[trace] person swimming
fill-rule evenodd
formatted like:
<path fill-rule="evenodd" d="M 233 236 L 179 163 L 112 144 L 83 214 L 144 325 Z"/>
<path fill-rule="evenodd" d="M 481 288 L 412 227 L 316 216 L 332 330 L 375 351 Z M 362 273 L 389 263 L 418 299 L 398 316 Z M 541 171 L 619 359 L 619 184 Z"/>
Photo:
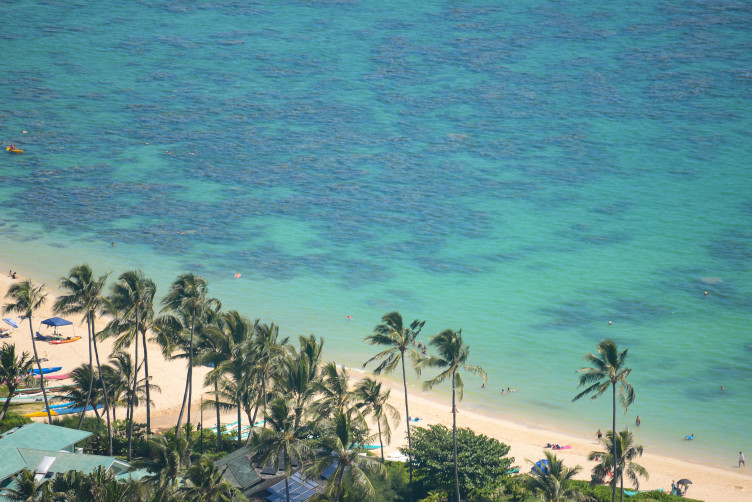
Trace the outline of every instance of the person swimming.
<path fill-rule="evenodd" d="M 692 434 L 685 436 L 685 439 L 688 440 L 693 440 L 694 438 L 694 433 L 690 433 Z"/>

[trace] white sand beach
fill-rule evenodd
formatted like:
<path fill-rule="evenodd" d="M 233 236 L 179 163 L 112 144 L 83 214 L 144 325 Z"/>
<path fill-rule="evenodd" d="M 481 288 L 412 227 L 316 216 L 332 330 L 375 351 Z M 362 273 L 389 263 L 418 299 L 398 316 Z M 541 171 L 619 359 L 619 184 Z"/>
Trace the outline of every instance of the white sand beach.
<path fill-rule="evenodd" d="M 543 445 L 549 442 L 571 445 L 570 449 L 555 452 L 570 466 L 579 465 L 584 468 L 578 478 L 590 479 L 590 469 L 595 464 L 586 459 L 588 452 L 598 448 L 595 437 L 589 438 L 579 437 L 557 429 L 554 424 L 549 429 L 533 428 L 472 409 L 460 403 L 457 419 L 459 427 L 469 427 L 477 432 L 496 438 L 510 446 L 510 454 L 525 473 L 531 462 L 543 457 Z M 737 469 L 735 456 L 729 458 L 728 467 L 722 468 L 700 462 L 652 454 L 648 450 L 639 462 L 649 471 L 650 479 L 641 483 L 641 489 L 670 489 L 672 480 L 687 478 L 693 481 L 686 496 L 707 501 L 739 502 L 752 500 L 752 468 Z M 165 361 L 156 345 L 152 344 L 149 351 L 149 369 L 155 383 L 161 387 L 162 392 L 153 394 L 152 424 L 155 429 L 166 428 L 175 424 L 183 394 L 185 381 L 185 361 Z M 50 364 L 63 366 L 62 373 L 68 372 L 83 362 L 88 362 L 88 347 L 85 339 L 86 327 L 79 318 L 67 318 L 75 323 L 73 327 L 60 328 L 84 337 L 77 342 L 55 346 L 42 341 L 37 345 L 40 357 L 47 358 Z M 439 423 L 452 427 L 451 405 L 417 389 L 410 389 L 410 411 L 412 416 L 421 418 L 416 426 Z M 18 350 L 32 352 L 28 321 L 20 324 L 4 342 L 15 343 Z M 404 415 L 404 396 L 401 381 L 388 377 L 385 381 L 391 388 L 391 403 Z M 198 421 L 201 396 L 200 387 L 195 383 L 202 381 L 207 369 L 195 368 L 192 421 Z M 393 442 L 384 450 L 388 454 L 395 452 L 405 440 L 405 416 L 397 423 L 393 424 Z M 46 285 L 50 293 L 44 307 L 34 315 L 33 326 L 36 332 L 42 319 L 52 316 L 54 285 Z M 0 304 L 4 306 L 7 289 L 15 281 L 4 274 L 0 278 Z M 114 342 L 109 340 L 100 344 L 100 358 L 105 362 Z M 204 410 L 204 427 L 214 426 L 214 410 Z M 223 424 L 236 421 L 234 413 L 222 415 Z M 145 409 L 139 409 L 136 415 L 136 420 L 145 420 Z M 364 377 L 364 373 L 353 371 L 353 380 Z M 25 271 L 20 271 L 16 281 L 26 279 Z"/>

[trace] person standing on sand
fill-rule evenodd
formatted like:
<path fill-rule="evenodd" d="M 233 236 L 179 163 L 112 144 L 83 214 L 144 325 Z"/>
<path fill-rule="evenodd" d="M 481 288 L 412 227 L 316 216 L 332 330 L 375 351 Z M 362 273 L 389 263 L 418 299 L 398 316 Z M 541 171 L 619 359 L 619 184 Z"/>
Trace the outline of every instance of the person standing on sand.
<path fill-rule="evenodd" d="M 743 454 L 741 450 L 739 453 L 739 458 L 738 467 L 740 468 L 743 466 L 747 467 L 746 466 L 744 454 Z"/>

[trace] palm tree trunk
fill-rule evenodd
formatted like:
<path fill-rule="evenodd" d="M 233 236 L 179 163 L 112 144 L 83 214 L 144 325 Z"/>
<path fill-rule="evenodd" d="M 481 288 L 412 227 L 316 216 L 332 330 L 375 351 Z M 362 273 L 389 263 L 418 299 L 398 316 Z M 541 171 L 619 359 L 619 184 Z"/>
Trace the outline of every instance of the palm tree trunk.
<path fill-rule="evenodd" d="M 215 404 L 217 424 L 217 444 L 216 448 L 217 452 L 221 452 L 221 440 L 222 440 L 220 428 L 220 410 L 218 392 L 218 383 L 215 379 L 214 385 L 215 389 Z M 238 422 L 238 428 L 240 425 Z"/>
<path fill-rule="evenodd" d="M 136 397 L 138 369 L 138 336 L 139 314 L 139 310 L 136 308 L 135 325 L 135 355 L 134 372 L 133 385 L 130 402 L 130 414 L 128 428 L 128 444 L 127 459 L 129 463 L 132 459 L 132 439 L 134 415 L 134 405 Z"/>
<path fill-rule="evenodd" d="M 151 405 L 150 396 L 150 384 L 148 364 L 148 357 L 146 335 L 145 329 L 142 333 L 142 338 L 144 353 L 144 366 L 145 370 L 146 392 L 146 415 L 147 435 L 151 435 L 150 422 L 150 409 Z M 138 340 L 135 341 L 138 343 Z"/>
<path fill-rule="evenodd" d="M 237 401 L 237 407 L 238 429 L 238 447 L 242 446 L 242 423 L 241 406 L 240 399 L 238 396 Z M 249 434 L 250 436 L 250 432 L 249 430 Z"/>
<path fill-rule="evenodd" d="M 188 398 L 187 421 L 188 427 L 190 431 L 191 415 L 192 391 L 192 380 L 193 358 L 194 335 L 195 325 L 195 314 L 196 316 L 195 307 L 192 313 L 191 328 L 191 332 L 189 354 L 189 367 L 188 371 L 189 387 Z M 190 433 L 188 439 L 190 444 Z"/>
<path fill-rule="evenodd" d="M 266 428 L 267 408 L 266 375 L 266 374 L 265 370 L 262 374 L 262 387 L 264 404 L 263 415 L 264 419 L 264 423 L 263 427 Z"/>
<path fill-rule="evenodd" d="M 342 467 L 340 467 L 339 471 L 339 479 L 337 483 L 337 490 L 335 500 L 335 502 L 339 502 L 341 493 L 342 485 L 343 485 L 344 471 L 345 469 Z"/>
<path fill-rule="evenodd" d="M 615 419 L 616 415 L 616 410 L 615 389 L 616 383 L 612 381 L 612 441 L 613 445 L 612 449 L 613 463 L 613 476 L 616 476 L 617 470 L 616 433 Z M 613 477 L 612 490 L 612 502 L 615 502 L 615 498 L 616 486 L 615 477 Z"/>
<path fill-rule="evenodd" d="M 92 391 L 93 388 L 94 376 L 92 360 L 92 336 L 91 327 L 87 314 L 87 323 L 88 341 L 90 373 L 89 385 L 86 402 L 80 416 L 78 425 L 77 430 L 81 429 L 86 412 L 90 404 Z M 96 412 L 96 406 L 95 409 Z"/>
<path fill-rule="evenodd" d="M 457 452 L 456 429 L 456 411 L 455 388 L 455 371 L 452 374 L 452 403 L 453 425 L 453 440 L 454 462 L 454 469 L 456 492 L 457 498 L 457 502 L 461 502 L 460 493 L 458 473 L 458 456 Z"/>
<path fill-rule="evenodd" d="M 41 364 L 39 360 L 36 346 L 34 336 L 32 322 L 32 316 L 30 312 L 28 318 L 34 354 L 35 359 L 39 373 L 40 379 L 40 383 L 43 395 L 48 418 L 48 424 L 52 425 L 51 424 L 51 414 L 48 402 L 48 400 L 44 383 L 44 376 L 42 373 Z"/>
<path fill-rule="evenodd" d="M 413 502 L 413 470 L 411 450 L 410 418 L 408 404 L 408 398 L 406 380 L 406 374 L 404 358 L 404 351 L 402 351 L 401 358 L 403 374 L 403 382 L 405 397 L 405 404 L 407 425 L 408 445 L 409 480 L 410 494 L 410 502 Z"/>
<path fill-rule="evenodd" d="M 2 411 L 0 411 L 0 421 L 1 423 L 3 419 L 9 406 L 14 393 L 10 392 L 6 399 L 5 403 L 2 409 Z"/>
<path fill-rule="evenodd" d="M 382 436 L 380 422 L 379 418 L 377 417 L 376 419 L 377 421 L 379 438 L 381 451 L 382 460 L 382 464 L 385 464 L 384 449 L 383 445 Z"/>
<path fill-rule="evenodd" d="M 620 475 L 620 486 L 621 494 L 620 498 L 621 502 L 623 502 L 624 493 L 623 486 L 623 471 Z"/>
<path fill-rule="evenodd" d="M 290 502 L 289 480 L 289 479 L 287 475 L 285 477 L 285 483 L 286 497 L 286 501 L 289 502 Z"/>
<path fill-rule="evenodd" d="M 112 457 L 112 447 L 113 443 L 112 436 L 112 429 L 110 419 L 110 412 L 109 397 L 107 393 L 106 383 L 102 376 L 98 352 L 94 319 L 94 315 L 91 311 L 89 314 L 90 319 L 89 323 L 91 327 L 93 345 L 98 371 L 99 379 L 101 383 L 104 396 L 104 400 L 106 415 L 108 434 L 108 455 Z"/>
<path fill-rule="evenodd" d="M 188 375 L 186 378 L 186 384 L 185 388 L 184 395 L 181 407 L 181 411 L 180 411 L 176 428 L 176 436 L 181 433 L 181 426 L 183 415 L 185 410 L 189 387 Z"/>

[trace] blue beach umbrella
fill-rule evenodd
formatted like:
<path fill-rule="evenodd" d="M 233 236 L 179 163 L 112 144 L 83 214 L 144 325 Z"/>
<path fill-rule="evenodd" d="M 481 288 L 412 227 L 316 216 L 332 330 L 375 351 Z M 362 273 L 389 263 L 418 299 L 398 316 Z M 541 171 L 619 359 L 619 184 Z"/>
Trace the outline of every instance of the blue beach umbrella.
<path fill-rule="evenodd" d="M 70 321 L 63 319 L 59 317 L 54 317 L 42 321 L 41 323 L 46 325 L 49 326 L 59 327 L 60 326 L 70 325 L 74 324 Z"/>
<path fill-rule="evenodd" d="M 542 459 L 537 462 L 534 465 L 531 469 L 531 472 L 540 474 L 547 475 L 548 473 L 549 464 L 547 459 Z"/>
<path fill-rule="evenodd" d="M 14 328 L 18 328 L 18 324 L 13 320 L 9 318 L 3 318 L 3 321 Z"/>

